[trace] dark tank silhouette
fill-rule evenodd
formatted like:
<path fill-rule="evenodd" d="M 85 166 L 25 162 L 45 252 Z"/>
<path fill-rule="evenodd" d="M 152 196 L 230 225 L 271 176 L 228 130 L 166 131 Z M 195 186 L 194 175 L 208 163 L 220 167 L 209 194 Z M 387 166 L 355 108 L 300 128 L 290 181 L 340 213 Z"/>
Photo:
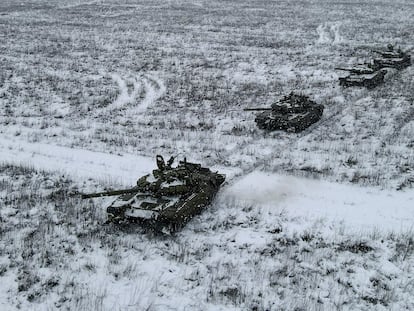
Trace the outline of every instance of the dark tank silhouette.
<path fill-rule="evenodd" d="M 135 187 L 128 189 L 88 194 L 81 195 L 83 199 L 88 198 L 118 195 L 118 197 L 111 203 L 107 209 L 108 221 L 118 223 L 128 223 L 135 222 L 147 225 L 157 231 L 161 231 L 174 232 L 183 226 L 193 217 L 201 212 L 204 208 L 210 204 L 221 186 L 225 179 L 225 175 L 214 172 L 207 168 L 195 163 L 190 163 L 185 160 L 180 162 L 176 167 L 172 167 L 174 159 L 172 157 L 166 164 L 162 156 L 157 155 L 156 160 L 158 168 L 152 171 L 152 173 L 139 178 Z"/>
<path fill-rule="evenodd" d="M 259 128 L 267 131 L 282 130 L 289 132 L 300 132 L 307 128 L 314 123 L 320 120 L 323 114 L 324 106 L 311 100 L 307 96 L 292 93 L 285 96 L 279 101 L 274 103 L 268 108 L 247 108 L 243 111 L 263 111 L 256 115 L 255 122 Z"/>
<path fill-rule="evenodd" d="M 347 75 L 343 77 L 339 77 L 339 84 L 345 87 L 358 86 L 372 89 L 384 82 L 385 76 L 390 67 L 399 70 L 400 70 L 411 65 L 411 56 L 406 52 L 404 52 L 399 48 L 395 50 L 393 45 L 389 44 L 385 50 L 372 50 L 381 56 L 371 59 L 369 63 L 362 64 L 346 68 L 337 68 L 335 69 L 347 71 Z"/>
<path fill-rule="evenodd" d="M 339 77 L 339 85 L 346 87 L 350 87 L 354 86 L 365 87 L 369 89 L 372 89 L 384 82 L 384 78 L 386 74 L 386 69 L 380 69 L 376 68 L 374 64 L 362 64 L 364 65 L 359 65 L 347 68 L 339 67 L 335 69 L 340 70 L 346 71 L 349 73 L 343 77 Z"/>
<path fill-rule="evenodd" d="M 407 52 L 403 52 L 400 48 L 396 49 L 395 50 L 393 44 L 389 44 L 386 50 L 380 51 L 382 50 L 375 50 L 373 51 L 381 56 L 373 59 L 373 63 L 376 69 L 389 68 L 394 68 L 400 70 L 407 67 L 411 65 L 411 56 Z"/>

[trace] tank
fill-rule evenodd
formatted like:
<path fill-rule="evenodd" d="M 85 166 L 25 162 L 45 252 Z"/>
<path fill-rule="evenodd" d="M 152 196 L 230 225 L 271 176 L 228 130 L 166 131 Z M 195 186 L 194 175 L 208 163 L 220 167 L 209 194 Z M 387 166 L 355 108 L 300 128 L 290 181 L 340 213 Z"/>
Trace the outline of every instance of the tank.
<path fill-rule="evenodd" d="M 285 96 L 280 100 L 271 105 L 269 108 L 247 108 L 243 111 L 262 111 L 256 115 L 255 121 L 258 127 L 259 128 L 267 131 L 282 130 L 289 132 L 300 132 L 304 130 L 314 123 L 320 120 L 323 114 L 324 106 L 311 100 L 306 96 L 292 93 Z"/>
<path fill-rule="evenodd" d="M 384 82 L 384 78 L 387 71 L 384 69 L 379 69 L 375 68 L 375 64 L 366 64 L 362 65 L 359 65 L 348 68 L 335 68 L 338 70 L 348 71 L 347 75 L 343 77 L 339 77 L 339 85 L 346 87 L 350 87 L 354 86 L 365 87 L 369 89 L 372 89 Z"/>
<path fill-rule="evenodd" d="M 373 51 L 381 56 L 373 60 L 374 65 L 377 69 L 388 68 L 394 68 L 400 70 L 407 67 L 411 65 L 411 57 L 408 53 L 404 52 L 399 48 L 395 50 L 392 44 L 388 45 L 386 50 L 382 51 L 378 50 Z"/>
<path fill-rule="evenodd" d="M 186 160 L 180 161 L 176 167 L 172 167 L 174 157 L 165 163 L 161 155 L 156 156 L 157 167 L 152 173 L 139 178 L 135 187 L 127 189 L 81 195 L 83 199 L 97 197 L 119 195 L 107 208 L 108 221 L 115 223 L 139 223 L 161 232 L 173 232 L 181 228 L 193 217 L 198 214 L 210 204 L 221 186 L 225 180 L 225 175 L 213 172 L 209 168 L 203 167 L 199 164 L 187 162 Z"/>

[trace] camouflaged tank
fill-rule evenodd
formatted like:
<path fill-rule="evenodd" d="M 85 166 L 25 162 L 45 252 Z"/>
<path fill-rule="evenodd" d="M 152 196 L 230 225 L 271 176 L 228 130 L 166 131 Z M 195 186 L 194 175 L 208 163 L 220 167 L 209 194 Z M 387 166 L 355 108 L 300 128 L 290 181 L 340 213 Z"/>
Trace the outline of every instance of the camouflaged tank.
<path fill-rule="evenodd" d="M 105 196 L 120 195 L 107 208 L 108 221 L 119 223 L 137 222 L 150 227 L 158 231 L 162 231 L 173 232 L 180 228 L 193 217 L 201 212 L 205 207 L 209 205 L 215 196 L 225 179 L 225 175 L 214 172 L 207 168 L 201 166 L 200 164 L 190 163 L 185 160 L 180 162 L 176 167 L 171 167 L 175 158 L 171 158 L 166 164 L 161 156 L 157 155 L 156 159 L 158 168 L 151 173 L 138 179 L 136 187 L 128 189 L 82 195 L 83 198 L 88 198 Z"/>
<path fill-rule="evenodd" d="M 343 77 L 339 77 L 339 84 L 344 87 L 349 87 L 356 86 L 365 87 L 371 89 L 376 87 L 384 82 L 384 78 L 386 74 L 386 69 L 378 69 L 372 64 L 365 64 L 361 65 L 357 65 L 349 68 L 335 68 L 338 70 L 348 71 L 347 75 Z"/>
<path fill-rule="evenodd" d="M 407 67 L 411 65 L 411 57 L 408 53 L 404 52 L 399 48 L 396 51 L 393 46 L 394 45 L 389 44 L 386 50 L 382 51 L 378 50 L 373 51 L 381 56 L 373 59 L 373 63 L 375 68 L 379 69 L 386 68 L 394 68 L 400 70 Z"/>
<path fill-rule="evenodd" d="M 259 128 L 267 131 L 282 130 L 289 132 L 300 132 L 304 130 L 314 123 L 320 120 L 323 114 L 324 106 L 311 100 L 306 96 L 292 93 L 289 95 L 285 96 L 276 103 L 272 104 L 270 108 L 247 108 L 243 111 L 264 111 L 256 115 L 255 122 Z"/>

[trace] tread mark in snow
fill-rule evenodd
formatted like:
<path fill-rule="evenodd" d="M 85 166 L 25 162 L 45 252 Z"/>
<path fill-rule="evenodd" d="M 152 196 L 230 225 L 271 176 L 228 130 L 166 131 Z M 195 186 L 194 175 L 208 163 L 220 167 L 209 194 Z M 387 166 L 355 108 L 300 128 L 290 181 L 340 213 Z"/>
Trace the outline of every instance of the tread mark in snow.
<path fill-rule="evenodd" d="M 106 113 L 113 110 L 118 110 L 125 107 L 129 104 L 133 104 L 137 113 L 142 113 L 165 93 L 165 87 L 162 81 L 157 77 L 146 74 L 147 75 L 138 76 L 129 79 L 123 78 L 118 74 L 115 73 L 110 76 L 118 85 L 120 92 L 115 101 L 104 109 Z M 132 86 L 131 91 L 128 87 L 128 82 Z M 139 99 L 141 94 L 143 94 L 143 98 Z"/>
<path fill-rule="evenodd" d="M 144 86 L 145 94 L 144 98 L 138 108 L 138 112 L 142 112 L 146 110 L 149 106 L 156 102 L 165 92 L 165 87 L 162 81 L 156 77 L 148 75 L 146 75 L 142 78 L 144 78 L 143 82 Z"/>

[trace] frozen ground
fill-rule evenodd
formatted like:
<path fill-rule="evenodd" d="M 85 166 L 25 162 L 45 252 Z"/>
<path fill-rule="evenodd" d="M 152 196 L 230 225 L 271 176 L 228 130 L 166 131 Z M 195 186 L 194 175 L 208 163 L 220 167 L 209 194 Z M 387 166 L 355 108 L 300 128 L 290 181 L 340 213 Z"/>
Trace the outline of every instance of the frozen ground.
<path fill-rule="evenodd" d="M 224 187 L 210 208 L 192 221 L 179 233 L 173 236 L 158 236 L 137 227 L 119 227 L 105 224 L 105 206 L 111 201 L 104 199 L 82 201 L 67 194 L 80 190 L 103 190 L 105 181 L 81 178 L 74 182 L 62 175 L 62 171 L 53 173 L 20 166 L 2 165 L 0 177 L 0 194 L 3 204 L 0 213 L 2 238 L 0 242 L 0 298 L 5 310 L 55 310 L 295 310 L 410 310 L 414 305 L 414 280 L 412 274 L 414 246 L 412 229 L 413 217 L 412 193 L 338 184 L 257 172 L 245 176 Z M 126 167 L 132 163 L 113 155 L 112 167 Z M 102 165 L 91 163 L 92 178 L 99 176 Z M 78 176 L 82 165 L 74 162 L 69 175 Z M 39 168 L 43 161 L 35 161 L 43 155 L 33 154 L 33 166 Z"/>
<path fill-rule="evenodd" d="M 385 191 L 374 188 L 335 184 L 335 183 L 260 172 L 253 172 L 243 178 L 228 189 L 224 191 L 224 195 L 234 197 L 236 201 L 246 202 L 286 214 L 292 218 L 303 218 L 315 221 L 319 219 L 328 223 L 332 226 L 340 224 L 346 226 L 349 230 L 369 232 L 375 230 L 383 232 L 405 232 L 413 229 L 414 221 L 414 192 Z"/>
<path fill-rule="evenodd" d="M 386 85 L 373 91 L 338 88 L 336 67 L 364 61 L 373 55 L 372 49 L 380 48 L 391 42 L 405 49 L 413 49 L 412 4 L 409 0 L 396 2 L 380 1 L 183 1 L 108 0 L 94 1 L 27 0 L 19 2 L 5 0 L 0 3 L 0 33 L 3 44 L 0 48 L 0 131 L 5 138 L 17 137 L 30 142 L 39 142 L 118 154 L 128 153 L 152 157 L 157 153 L 187 156 L 210 165 L 232 166 L 248 172 L 260 166 L 266 171 L 287 172 L 294 175 L 320 177 L 328 180 L 380 186 L 384 188 L 403 188 L 411 185 L 413 178 L 414 111 L 412 90 L 414 86 L 413 66 L 399 73 L 389 72 Z M 243 112 L 241 108 L 268 105 L 292 90 L 302 92 L 325 106 L 324 116 L 319 124 L 300 134 L 264 133 L 256 128 L 253 113 Z"/>
<path fill-rule="evenodd" d="M 414 310 L 413 252 L 414 110 L 414 67 L 399 72 L 389 71 L 384 85 L 373 90 L 338 88 L 336 67 L 363 61 L 372 55 L 371 50 L 393 43 L 407 50 L 414 48 L 413 7 L 412 0 L 386 1 L 284 1 L 86 0 L 1 0 L 0 5 L 0 118 L 0 303 L 2 310 L 321 310 Z M 82 201 L 67 194 L 77 191 L 93 191 L 133 185 L 137 178 L 154 168 L 154 155 L 186 157 L 227 174 L 228 179 L 213 205 L 175 236 L 159 237 L 138 228 L 118 228 L 105 224 L 105 207 L 111 200 Z M 253 114 L 242 112 L 241 108 L 268 105 L 291 90 L 300 91 L 326 106 L 322 120 L 301 134 L 265 133 L 255 127 Z"/>
<path fill-rule="evenodd" d="M 310 220 L 320 219 L 333 223 L 342 223 L 353 229 L 365 231 L 379 230 L 384 232 L 393 231 L 403 232 L 413 229 L 414 221 L 414 191 L 383 190 L 372 187 L 364 187 L 349 185 L 342 185 L 330 182 L 255 171 L 240 178 L 241 171 L 222 167 L 213 167 L 222 173 L 226 173 L 228 186 L 221 192 L 220 197 L 225 200 L 231 200 L 240 204 L 249 204 L 280 213 L 285 213 L 292 218 L 303 217 Z M 137 177 L 150 173 L 155 167 L 155 160 L 147 157 L 130 155 L 116 155 L 37 143 L 26 143 L 16 139 L 12 140 L 0 139 L 0 156 L 6 163 L 25 166 L 42 171 L 57 171 L 65 174 L 76 180 L 95 180 L 107 184 L 114 184 L 124 187 L 134 187 Z"/>
<path fill-rule="evenodd" d="M 8 154 L 8 165 L 2 165 L 0 194 L 4 203 L 0 212 L 2 236 L 0 257 L 1 299 L 7 310 L 23 309 L 132 310 L 286 310 L 329 310 L 336 308 L 347 310 L 397 310 L 414 307 L 412 270 L 413 254 L 414 193 L 410 191 L 381 190 L 377 187 L 363 187 L 255 171 L 243 176 L 239 170 L 215 167 L 228 175 L 228 182 L 218 195 L 214 204 L 176 236 L 168 237 L 155 236 L 138 228 L 118 228 L 105 224 L 104 207 L 109 204 L 110 199 L 100 199 L 95 203 L 68 196 L 68 192 L 100 190 L 106 185 L 132 186 L 131 174 L 144 175 L 156 165 L 153 159 L 128 155 L 121 156 L 42 144 L 2 139 L 0 143 L 0 155 Z"/>

